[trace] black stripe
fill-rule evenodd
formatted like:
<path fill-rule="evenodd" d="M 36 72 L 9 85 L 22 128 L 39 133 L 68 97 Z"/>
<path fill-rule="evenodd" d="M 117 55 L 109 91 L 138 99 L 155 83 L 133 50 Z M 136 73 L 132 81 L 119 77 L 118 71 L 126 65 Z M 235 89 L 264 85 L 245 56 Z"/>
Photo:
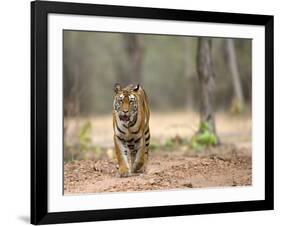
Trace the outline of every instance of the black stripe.
<path fill-rule="evenodd" d="M 134 145 L 128 145 L 129 150 L 130 149 L 133 149 L 134 147 Z"/>
<path fill-rule="evenodd" d="M 138 143 L 142 137 L 139 138 L 133 142 Z"/>
<path fill-rule="evenodd" d="M 120 141 L 124 143 L 125 141 L 125 140 L 116 135 L 116 136 Z"/>
<path fill-rule="evenodd" d="M 150 138 L 150 133 L 149 135 L 146 139 L 145 137 L 145 141 L 148 141 Z"/>
<path fill-rule="evenodd" d="M 120 137 L 117 135 L 116 136 L 119 140 L 123 142 L 130 143 L 134 141 L 134 138 L 132 138 L 129 140 L 124 139 Z"/>
<path fill-rule="evenodd" d="M 118 126 L 118 124 L 116 124 L 117 129 L 120 133 L 124 134 L 126 133 L 122 131 Z"/>
<path fill-rule="evenodd" d="M 133 123 L 128 125 L 131 127 L 132 127 L 136 124 L 138 117 L 138 115 L 135 116 L 137 117 L 135 117 L 133 122 L 131 122 Z"/>
<path fill-rule="evenodd" d="M 131 124 L 129 124 L 129 127 L 133 127 L 136 123 L 137 120 L 136 120 Z"/>
<path fill-rule="evenodd" d="M 145 130 L 145 135 L 149 132 L 149 128 L 147 128 L 146 132 Z"/>

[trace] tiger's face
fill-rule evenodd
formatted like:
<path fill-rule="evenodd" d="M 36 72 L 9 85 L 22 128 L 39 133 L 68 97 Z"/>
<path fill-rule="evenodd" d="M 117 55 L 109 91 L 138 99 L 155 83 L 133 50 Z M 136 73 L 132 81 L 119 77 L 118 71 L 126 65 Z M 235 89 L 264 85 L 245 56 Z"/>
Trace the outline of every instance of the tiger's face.
<path fill-rule="evenodd" d="M 138 87 L 140 86 L 129 86 L 123 89 L 122 90 L 120 84 L 116 84 L 115 87 L 115 95 L 113 104 L 113 108 L 117 117 L 119 117 L 120 121 L 124 124 L 128 124 L 132 123 L 137 119 L 138 107 L 138 99 L 137 95 Z"/>

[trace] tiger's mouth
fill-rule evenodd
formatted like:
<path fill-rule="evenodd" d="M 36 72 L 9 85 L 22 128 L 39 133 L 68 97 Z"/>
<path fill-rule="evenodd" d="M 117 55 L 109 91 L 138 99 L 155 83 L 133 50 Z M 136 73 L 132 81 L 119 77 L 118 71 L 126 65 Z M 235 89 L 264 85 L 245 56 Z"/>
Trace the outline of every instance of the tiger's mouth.
<path fill-rule="evenodd" d="M 130 121 L 130 116 L 128 115 L 119 115 L 120 120 L 123 121 L 127 122 Z"/>

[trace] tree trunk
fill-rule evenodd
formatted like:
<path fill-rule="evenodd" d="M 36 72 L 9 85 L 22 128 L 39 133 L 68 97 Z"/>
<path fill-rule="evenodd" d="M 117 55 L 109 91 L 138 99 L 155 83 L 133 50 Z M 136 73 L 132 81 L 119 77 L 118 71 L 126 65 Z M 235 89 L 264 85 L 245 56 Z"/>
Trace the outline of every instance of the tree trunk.
<path fill-rule="evenodd" d="M 190 53 L 192 50 L 193 43 L 190 39 L 186 38 L 184 39 L 183 40 L 184 58 L 184 76 L 186 79 L 187 85 L 189 85 L 189 84 L 191 79 L 193 79 L 192 76 L 193 71 L 191 71 L 193 64 L 192 64 L 194 60 L 191 56 L 190 58 Z M 191 88 L 193 87 L 188 86 L 187 90 L 186 91 L 186 108 L 188 109 L 192 109 L 194 106 L 194 101 L 193 103 L 194 97 L 194 89 Z"/>
<path fill-rule="evenodd" d="M 214 74 L 212 58 L 211 53 L 211 39 L 207 38 L 199 38 L 198 40 L 197 65 L 197 69 L 200 85 L 201 98 L 200 107 L 200 119 L 201 123 L 207 123 L 211 132 L 217 137 L 217 141 L 219 141 L 216 131 L 215 121 L 213 97 L 213 89 L 215 84 L 214 81 L 215 74 Z"/>
<path fill-rule="evenodd" d="M 232 39 L 226 39 L 225 41 L 226 51 L 228 62 L 228 63 L 232 78 L 232 82 L 235 94 L 235 96 L 234 100 L 235 100 L 239 103 L 237 103 L 241 109 L 241 110 L 244 109 L 244 97 L 240 79 L 240 75 L 239 73 L 237 59 L 234 46 L 234 40 Z"/>
<path fill-rule="evenodd" d="M 125 49 L 129 60 L 128 69 L 128 73 L 130 80 L 131 83 L 142 83 L 142 70 L 143 50 L 143 42 L 142 37 L 136 34 L 124 34 L 125 45 Z"/>

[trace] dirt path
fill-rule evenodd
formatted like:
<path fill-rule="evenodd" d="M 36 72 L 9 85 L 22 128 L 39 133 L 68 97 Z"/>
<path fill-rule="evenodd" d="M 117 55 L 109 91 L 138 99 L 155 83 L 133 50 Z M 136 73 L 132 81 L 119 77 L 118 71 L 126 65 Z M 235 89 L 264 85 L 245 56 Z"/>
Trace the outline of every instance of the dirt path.
<path fill-rule="evenodd" d="M 193 156 L 185 152 L 178 151 L 168 152 L 159 151 L 151 153 L 148 170 L 145 174 L 124 178 L 119 178 L 116 173 L 116 161 L 104 159 L 96 161 L 92 160 L 83 160 L 70 162 L 64 165 L 64 188 L 65 194 L 126 191 L 136 191 L 164 189 L 187 188 L 213 187 L 224 186 L 242 186 L 251 184 L 252 167 L 250 153 L 250 148 L 240 148 L 231 150 L 219 155 L 209 152 L 208 156 Z"/>

